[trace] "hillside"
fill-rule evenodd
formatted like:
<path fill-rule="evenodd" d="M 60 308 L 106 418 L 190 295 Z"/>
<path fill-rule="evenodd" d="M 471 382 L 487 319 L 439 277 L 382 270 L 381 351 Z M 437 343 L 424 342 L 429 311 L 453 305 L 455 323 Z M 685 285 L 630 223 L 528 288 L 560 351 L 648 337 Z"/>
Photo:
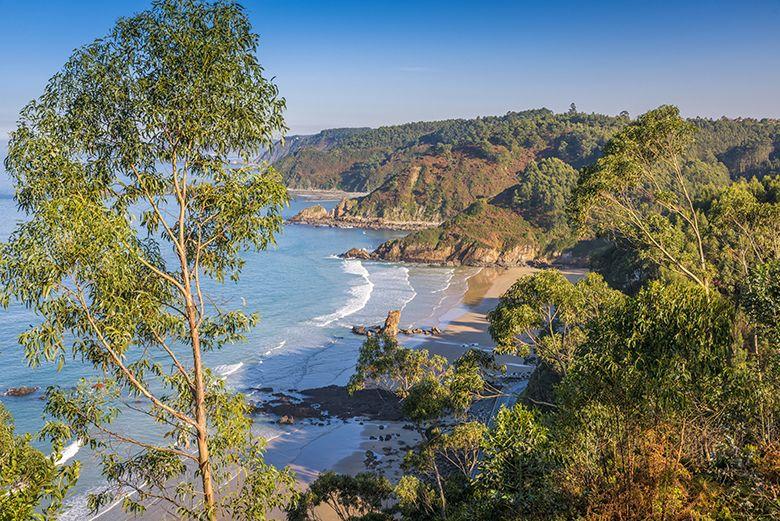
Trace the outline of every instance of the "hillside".
<path fill-rule="evenodd" d="M 322 216 L 319 224 L 400 228 L 404 229 L 439 228 L 412 234 L 404 239 L 382 245 L 375 254 L 382 259 L 426 262 L 486 264 L 523 262 L 531 258 L 553 259 L 575 244 L 565 222 L 565 202 L 579 168 L 596 160 L 609 137 L 631 120 L 627 115 L 611 116 L 573 112 L 559 114 L 543 109 L 473 119 L 415 123 L 375 129 L 337 129 L 294 140 L 279 153 L 275 163 L 289 186 L 369 191 L 368 195 L 342 201 L 332 214 Z M 774 120 L 696 118 L 690 121 L 698 128 L 696 144 L 684 165 L 694 187 L 702 184 L 701 176 L 716 176 L 718 185 L 739 177 L 763 176 L 780 169 L 780 121 Z M 505 225 L 512 215 L 523 220 L 516 226 Z M 303 219 L 299 221 L 317 223 L 317 219 Z"/>
<path fill-rule="evenodd" d="M 518 177 L 519 182 L 489 199 L 480 199 L 438 227 L 413 233 L 403 238 L 386 242 L 373 252 L 373 257 L 381 260 L 481 266 L 488 265 L 508 266 L 526 263 L 533 260 L 557 258 L 576 244 L 573 232 L 567 224 L 565 212 L 566 201 L 577 180 L 577 170 L 557 158 L 547 158 L 529 164 Z"/>

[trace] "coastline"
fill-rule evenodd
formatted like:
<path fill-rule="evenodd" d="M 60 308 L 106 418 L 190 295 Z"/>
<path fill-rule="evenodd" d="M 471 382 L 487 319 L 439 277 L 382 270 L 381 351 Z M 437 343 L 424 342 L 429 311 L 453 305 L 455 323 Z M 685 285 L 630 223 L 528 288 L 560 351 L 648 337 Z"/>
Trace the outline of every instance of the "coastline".
<path fill-rule="evenodd" d="M 482 268 L 468 278 L 468 286 L 458 305 L 445 311 L 438 319 L 442 334 L 436 337 L 424 336 L 402 338 L 402 343 L 408 347 L 426 349 L 433 354 L 439 354 L 452 362 L 471 348 L 492 350 L 495 344 L 488 330 L 489 326 L 486 315 L 497 305 L 499 299 L 520 277 L 537 272 L 539 268 L 523 266 L 510 268 Z M 404 427 L 409 422 L 365 422 L 360 443 L 349 456 L 343 458 L 331 468 L 336 472 L 352 474 L 369 470 L 364 463 L 366 450 L 377 453 L 388 452 L 378 467 L 392 481 L 402 475 L 400 464 L 402 459 L 393 443 L 401 447 L 414 444 L 420 438 L 415 432 Z M 523 364 L 521 358 L 514 356 L 497 356 L 497 362 L 507 365 L 507 374 L 526 380 L 534 367 Z M 575 281 L 585 275 L 585 270 L 563 270 L 568 279 Z M 378 438 L 382 432 L 392 437 L 390 445 Z"/>
<path fill-rule="evenodd" d="M 361 197 L 366 195 L 370 192 L 351 192 L 335 189 L 311 189 L 287 188 L 288 192 L 291 196 L 309 200 L 313 199 L 328 200 L 340 200 L 344 198 L 352 198 Z"/>
<path fill-rule="evenodd" d="M 466 291 L 462 294 L 458 305 L 444 311 L 436 320 L 443 333 L 437 337 L 426 336 L 400 337 L 402 343 L 408 347 L 427 349 L 432 353 L 440 354 L 452 362 L 470 348 L 465 346 L 477 343 L 482 348 L 492 348 L 493 344 L 488 329 L 486 314 L 495 307 L 499 297 L 520 277 L 538 270 L 526 266 L 511 268 L 482 268 L 469 277 Z M 409 428 L 408 422 L 389 422 L 366 422 L 360 434 L 361 441 L 348 456 L 344 457 L 331 468 L 335 471 L 352 475 L 369 470 L 379 470 L 392 481 L 402 476 L 400 465 L 403 457 L 400 450 L 419 441 L 419 435 Z M 368 469 L 365 463 L 367 450 L 380 456 L 377 466 Z M 501 357 L 513 360 L 517 357 Z M 382 433 L 387 441 L 381 440 Z"/>
<path fill-rule="evenodd" d="M 394 482 L 402 476 L 401 464 L 405 453 L 420 441 L 420 436 L 410 423 L 397 416 L 379 413 L 373 417 L 337 413 L 340 404 L 321 409 L 330 413 L 310 418 L 298 417 L 293 425 L 284 425 L 282 431 L 268 438 L 266 462 L 281 467 L 288 466 L 296 472 L 300 488 L 305 488 L 322 472 L 329 470 L 354 475 L 361 472 L 378 472 Z M 493 343 L 488 330 L 487 313 L 494 308 L 500 297 L 519 277 L 535 272 L 537 268 L 524 266 L 512 268 L 482 268 L 471 272 L 465 279 L 466 285 L 459 288 L 459 298 L 450 300 L 450 305 L 427 319 L 426 324 L 437 325 L 443 330 L 439 337 L 425 336 L 400 337 L 402 343 L 409 347 L 427 349 L 452 361 L 471 348 L 492 349 Z M 377 392 L 366 391 L 376 396 L 362 398 L 364 408 L 388 399 Z M 514 371 L 514 381 L 524 382 L 533 368 L 525 365 L 523 372 Z M 126 519 L 117 509 L 99 515 L 99 519 Z M 317 510 L 322 520 L 337 519 L 327 506 Z M 517 357 L 498 357 L 498 362 L 518 366 L 523 365 Z M 338 386 L 326 388 L 303 390 L 298 394 L 308 395 Z M 276 511 L 270 513 L 270 519 L 286 519 L 283 513 Z M 585 271 L 564 272 L 572 278 L 579 278 Z M 373 406 L 376 411 L 388 404 L 379 404 Z M 486 406 L 488 413 L 495 404 L 489 402 Z M 342 402 L 351 401 L 351 398 L 341 397 Z M 154 517 L 141 516 L 142 520 Z"/>

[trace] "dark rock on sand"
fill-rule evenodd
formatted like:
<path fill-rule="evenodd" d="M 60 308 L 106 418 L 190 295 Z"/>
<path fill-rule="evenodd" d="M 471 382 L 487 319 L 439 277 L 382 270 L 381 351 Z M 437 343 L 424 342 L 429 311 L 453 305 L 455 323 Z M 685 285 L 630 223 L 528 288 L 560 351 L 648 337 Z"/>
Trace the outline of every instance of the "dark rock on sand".
<path fill-rule="evenodd" d="M 388 391 L 377 389 L 367 389 L 356 391 L 351 395 L 347 392 L 346 387 L 333 385 L 324 387 L 301 391 L 304 396 L 303 403 L 315 405 L 330 415 L 343 419 L 362 417 L 375 420 L 392 421 L 400 421 L 403 417 L 399 398 L 394 394 Z"/>
<path fill-rule="evenodd" d="M 323 420 L 329 417 L 334 417 L 344 420 L 360 417 L 376 420 L 387 421 L 400 421 L 403 417 L 399 398 L 394 394 L 388 391 L 376 389 L 368 389 L 357 391 L 350 396 L 345 387 L 332 385 L 325 387 L 317 388 L 301 391 L 302 398 L 297 398 L 276 393 L 273 400 L 256 404 L 255 408 L 256 412 L 276 415 L 281 418 L 288 416 L 295 419 L 314 419 Z"/>

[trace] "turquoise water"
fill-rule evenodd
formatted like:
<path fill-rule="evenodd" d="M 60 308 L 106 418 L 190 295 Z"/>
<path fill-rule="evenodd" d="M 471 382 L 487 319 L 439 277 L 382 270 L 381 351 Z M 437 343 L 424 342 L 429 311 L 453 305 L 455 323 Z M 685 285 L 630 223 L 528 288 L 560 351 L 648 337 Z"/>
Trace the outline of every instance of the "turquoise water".
<path fill-rule="evenodd" d="M 276 390 L 302 389 L 332 384 L 345 384 L 352 372 L 362 338 L 352 336 L 348 329 L 354 324 L 379 324 L 389 309 L 402 309 L 402 325 L 438 326 L 438 317 L 457 304 L 465 289 L 468 270 L 358 261 L 338 259 L 335 255 L 352 247 L 373 248 L 389 238 L 400 236 L 398 232 L 287 225 L 278 239 L 278 247 L 248 256 L 240 282 L 214 288 L 220 302 L 227 307 L 240 307 L 260 313 L 261 323 L 249 335 L 247 341 L 206 355 L 206 363 L 226 377 L 229 385 L 253 399 L 258 397 L 257 388 L 272 387 Z M 92 370 L 77 360 L 69 360 L 59 373 L 51 364 L 29 369 L 16 340 L 19 334 L 37 321 L 32 312 L 13 303 L 7 310 L 0 311 L 0 393 L 9 387 L 31 385 L 44 389 L 49 385 L 70 386 Z M 15 418 L 19 432 L 35 432 L 43 423 L 40 391 L 29 397 L 0 397 Z M 82 477 L 75 492 L 78 503 L 85 492 L 103 483 L 87 449 L 80 449 L 75 456 L 83 465 Z M 13 199 L 0 197 L 0 240 L 5 240 L 22 216 L 16 211 Z M 314 202 L 330 207 L 336 202 L 295 199 L 284 213 L 288 217 Z M 260 417 L 256 422 L 260 433 L 274 437 L 280 427 Z M 140 436 L 144 434 L 142 424 L 126 419 L 119 422 L 123 430 Z"/>

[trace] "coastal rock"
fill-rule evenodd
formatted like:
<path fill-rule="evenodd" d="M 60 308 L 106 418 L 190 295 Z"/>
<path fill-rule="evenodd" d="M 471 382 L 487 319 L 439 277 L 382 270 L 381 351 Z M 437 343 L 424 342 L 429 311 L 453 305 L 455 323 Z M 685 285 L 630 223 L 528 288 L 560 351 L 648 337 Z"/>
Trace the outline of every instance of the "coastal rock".
<path fill-rule="evenodd" d="M 294 419 L 292 416 L 288 415 L 283 415 L 278 421 L 279 424 L 287 425 L 291 425 L 294 424 Z"/>
<path fill-rule="evenodd" d="M 439 222 L 397 220 L 375 217 L 362 217 L 349 214 L 349 210 L 354 199 L 343 199 L 331 213 L 321 205 L 317 205 L 305 208 L 289 219 L 288 223 L 345 228 L 388 229 L 414 231 L 437 226 Z M 347 257 L 346 253 L 339 256 Z"/>
<path fill-rule="evenodd" d="M 370 252 L 365 249 L 359 248 L 352 248 L 346 252 L 339 255 L 339 257 L 349 259 L 354 259 L 369 260 L 373 258 Z"/>
<path fill-rule="evenodd" d="M 470 266 L 499 266 L 506 267 L 522 265 L 536 258 L 539 249 L 533 244 L 522 244 L 510 248 L 496 247 L 490 247 L 480 244 L 476 241 L 465 240 L 455 237 L 450 241 L 444 241 L 433 243 L 428 243 L 423 240 L 415 242 L 414 237 L 402 239 L 395 239 L 384 243 L 371 253 L 371 258 L 395 262 L 410 262 L 428 264 L 455 266 L 459 265 Z"/>
<path fill-rule="evenodd" d="M 382 333 L 389 337 L 393 338 L 397 337 L 398 331 L 398 327 L 400 320 L 400 310 L 391 310 L 388 314 L 382 329 Z"/>
<path fill-rule="evenodd" d="M 345 217 L 349 215 L 350 210 L 356 205 L 356 199 L 343 198 L 336 206 L 333 211 L 333 218 L 340 219 Z"/>
<path fill-rule="evenodd" d="M 364 336 L 367 335 L 367 330 L 365 326 L 353 326 L 351 331 L 355 334 Z"/>
<path fill-rule="evenodd" d="M 290 222 L 295 223 L 317 223 L 327 219 L 331 218 L 331 214 L 321 205 L 315 205 L 304 209 L 290 219 Z"/>
<path fill-rule="evenodd" d="M 21 397 L 26 396 L 32 394 L 37 391 L 40 387 L 32 386 L 22 386 L 18 387 L 12 387 L 7 389 L 3 394 L 4 396 L 11 397 Z"/>

